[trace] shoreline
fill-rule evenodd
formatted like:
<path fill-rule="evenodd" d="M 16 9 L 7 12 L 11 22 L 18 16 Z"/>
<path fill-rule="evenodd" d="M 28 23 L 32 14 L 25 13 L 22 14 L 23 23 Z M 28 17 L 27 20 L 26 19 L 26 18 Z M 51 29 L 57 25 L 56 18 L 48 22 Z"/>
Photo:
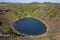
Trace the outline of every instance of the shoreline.
<path fill-rule="evenodd" d="M 48 25 L 47 23 L 39 18 L 35 17 L 24 17 L 27 18 L 34 18 L 41 22 L 47 27 L 46 32 L 40 35 L 26 35 L 29 36 L 41 36 L 45 35 L 48 31 L 49 30 Z M 13 29 L 15 33 L 25 35 L 27 34 L 23 34 L 17 31 L 14 27 L 13 25 Z M 23 19 L 25 18 L 20 18 Z M 15 22 L 16 22 L 16 21 L 15 20 Z"/>

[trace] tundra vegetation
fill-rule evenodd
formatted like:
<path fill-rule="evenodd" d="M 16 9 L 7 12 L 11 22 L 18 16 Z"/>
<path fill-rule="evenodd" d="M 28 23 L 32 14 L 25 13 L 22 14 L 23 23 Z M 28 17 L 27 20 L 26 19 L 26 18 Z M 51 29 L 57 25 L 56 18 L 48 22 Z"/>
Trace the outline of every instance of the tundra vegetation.
<path fill-rule="evenodd" d="M 53 18 L 55 21 L 55 18 L 59 20 L 60 16 L 60 3 L 40 3 L 42 4 L 38 3 L 39 4 L 35 3 L 31 3 L 29 4 L 0 4 L 0 29 L 1 33 L 5 34 L 9 34 L 10 32 L 10 35 L 14 35 L 12 34 L 19 35 L 17 34 L 12 30 L 10 25 L 13 24 L 12 22 L 14 20 L 17 19 L 19 19 L 27 17 L 32 17 L 35 18 L 33 17 L 43 18 L 41 19 L 48 21 L 46 22 L 50 21 L 48 22 L 52 21 Z M 51 39 L 49 40 L 56 40 L 52 38 L 55 36 L 50 36 L 46 38 L 50 38 L 48 39 L 47 40 Z M 25 36 L 21 34 L 20 36 Z M 45 39 L 43 39 L 41 40 L 45 40 Z M 11 20 L 12 20 L 11 22 L 10 20 Z M 6 16 L 6 14 L 7 14 L 7 15 Z M 10 24 L 10 23 L 11 23 L 12 24 Z M 53 28 L 53 27 L 52 26 L 52 28 Z M 57 30 L 56 29 L 56 31 L 57 31 Z M 55 32 L 55 31 L 54 30 L 54 32 Z M 60 31 L 59 30 L 59 32 L 60 32 Z M 14 19 L 14 18 L 15 18 L 15 19 Z"/>

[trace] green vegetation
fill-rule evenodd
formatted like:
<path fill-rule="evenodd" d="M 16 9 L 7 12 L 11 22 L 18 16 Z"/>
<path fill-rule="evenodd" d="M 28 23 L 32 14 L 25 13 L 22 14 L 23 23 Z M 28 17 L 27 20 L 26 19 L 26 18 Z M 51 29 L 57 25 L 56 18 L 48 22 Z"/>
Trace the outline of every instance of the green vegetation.
<path fill-rule="evenodd" d="M 12 11 L 11 15 L 12 13 L 18 18 L 24 17 L 30 15 L 28 16 L 33 16 L 33 13 L 38 9 L 44 6 L 38 6 L 34 5 L 36 6 L 32 5 L 1 5 L 1 8 L 8 9 L 10 9 Z"/>
<path fill-rule="evenodd" d="M 11 27 L 10 26 L 11 26 L 11 24 L 14 24 L 12 22 L 22 18 L 25 18 L 25 17 L 36 17 L 36 18 L 41 18 L 42 20 L 46 20 L 48 22 L 51 21 L 51 19 L 53 19 L 53 18 L 57 18 L 57 15 L 59 15 L 60 14 L 60 6 L 58 5 L 57 6 L 53 4 L 51 5 L 51 4 L 49 5 L 49 4 L 47 5 L 45 4 L 43 5 L 43 4 L 35 5 L 33 4 L 31 5 L 31 4 L 27 5 L 25 4 L 25 5 L 21 5 L 21 4 L 0 4 L 0 9 L 4 9 L 4 10 L 7 10 L 2 12 L 2 15 L 4 13 L 4 17 L 3 16 L 2 17 L 0 17 L 1 20 L 2 20 L 2 22 L 5 22 L 3 23 L 4 24 L 4 26 L 2 26 L 2 30 L 4 31 L 2 32 L 3 34 L 7 34 L 8 33 L 9 34 L 10 33 L 10 35 L 26 36 L 27 35 L 21 34 L 19 35 L 19 34 L 17 34 L 16 32 L 13 32 L 13 30 L 12 29 L 10 29 Z M 56 40 L 54 39 L 54 36 L 50 36 L 46 38 L 50 39 L 50 40 Z M 54 32 L 56 32 L 59 31 L 57 29 Z M 7 17 L 6 19 L 5 16 Z M 59 19 L 57 20 L 58 21 Z M 53 31 L 50 31 L 53 32 Z M 5 15 L 5 14 L 7 14 Z M 11 15 L 10 15 L 11 14 Z M 6 16 L 7 15 L 7 16 Z M 3 18 L 2 18 L 3 17 Z M 10 19 L 11 19 L 11 20 Z M 55 19 L 54 19 L 55 20 Z M 11 24 L 10 24 L 11 23 Z M 50 27 L 49 27 L 50 28 Z M 53 28 L 52 28 L 53 29 Z"/>
<path fill-rule="evenodd" d="M 52 13 L 49 17 L 49 18 L 53 18 L 57 16 L 55 15 L 59 14 L 57 13 L 58 9 L 54 8 L 52 8 Z"/>
<path fill-rule="evenodd" d="M 56 17 L 57 13 L 55 13 L 59 10 L 58 9 L 52 6 L 48 5 L 43 6 L 43 4 L 39 5 L 21 5 L 15 4 L 17 5 L 13 4 L 15 5 L 11 4 L 9 4 L 3 5 L 1 4 L 1 8 L 8 9 L 9 9 L 13 12 L 11 14 L 15 15 L 15 17 L 20 18 L 22 18 L 26 16 L 32 16 L 33 17 L 37 15 L 35 14 L 38 14 L 43 13 L 41 14 L 45 13 L 44 14 L 46 13 L 45 17 L 47 17 L 49 14 L 50 16 L 49 17 L 49 18 L 53 18 Z M 51 14 L 51 15 L 50 15 L 50 14 Z"/>

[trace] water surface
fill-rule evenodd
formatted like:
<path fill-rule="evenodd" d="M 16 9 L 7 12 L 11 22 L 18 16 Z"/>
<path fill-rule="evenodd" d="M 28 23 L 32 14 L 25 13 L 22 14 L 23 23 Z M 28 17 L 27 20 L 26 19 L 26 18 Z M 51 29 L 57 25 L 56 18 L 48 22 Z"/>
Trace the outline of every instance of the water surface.
<path fill-rule="evenodd" d="M 15 28 L 18 32 L 29 35 L 35 35 L 42 34 L 46 32 L 46 27 L 43 23 L 36 19 L 32 18 L 23 18 L 25 19 L 21 19 L 15 22 L 14 25 Z"/>

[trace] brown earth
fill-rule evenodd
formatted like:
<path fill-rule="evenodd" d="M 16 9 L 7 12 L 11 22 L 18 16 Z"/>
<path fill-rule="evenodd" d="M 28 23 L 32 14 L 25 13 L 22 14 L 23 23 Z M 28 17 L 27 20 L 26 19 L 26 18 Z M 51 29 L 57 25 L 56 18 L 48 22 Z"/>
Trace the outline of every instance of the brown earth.
<path fill-rule="evenodd" d="M 50 13 L 46 18 L 46 15 L 48 15 L 43 13 L 45 12 L 37 14 L 35 17 L 37 19 L 41 21 L 46 25 L 48 30 L 47 31 L 47 32 L 41 35 L 35 36 L 29 35 L 23 36 L 25 37 L 20 36 L 14 37 L 5 38 L 1 38 L 0 40 L 60 40 L 60 9 L 57 13 L 57 16 L 53 18 L 49 19 L 49 17 Z M 14 32 L 17 32 L 14 28 L 12 24 L 17 20 L 18 20 L 13 14 L 9 14 L 12 12 L 6 12 L 8 13 L 4 13 L 0 14 L 0 19 L 2 22 L 3 23 L 1 27 L 3 33 L 4 32 L 8 32 L 10 27 L 11 28 L 12 28 Z M 6 23 L 6 19 L 7 21 L 9 23 Z M 51 14 L 52 14 L 52 13 L 51 12 Z"/>

